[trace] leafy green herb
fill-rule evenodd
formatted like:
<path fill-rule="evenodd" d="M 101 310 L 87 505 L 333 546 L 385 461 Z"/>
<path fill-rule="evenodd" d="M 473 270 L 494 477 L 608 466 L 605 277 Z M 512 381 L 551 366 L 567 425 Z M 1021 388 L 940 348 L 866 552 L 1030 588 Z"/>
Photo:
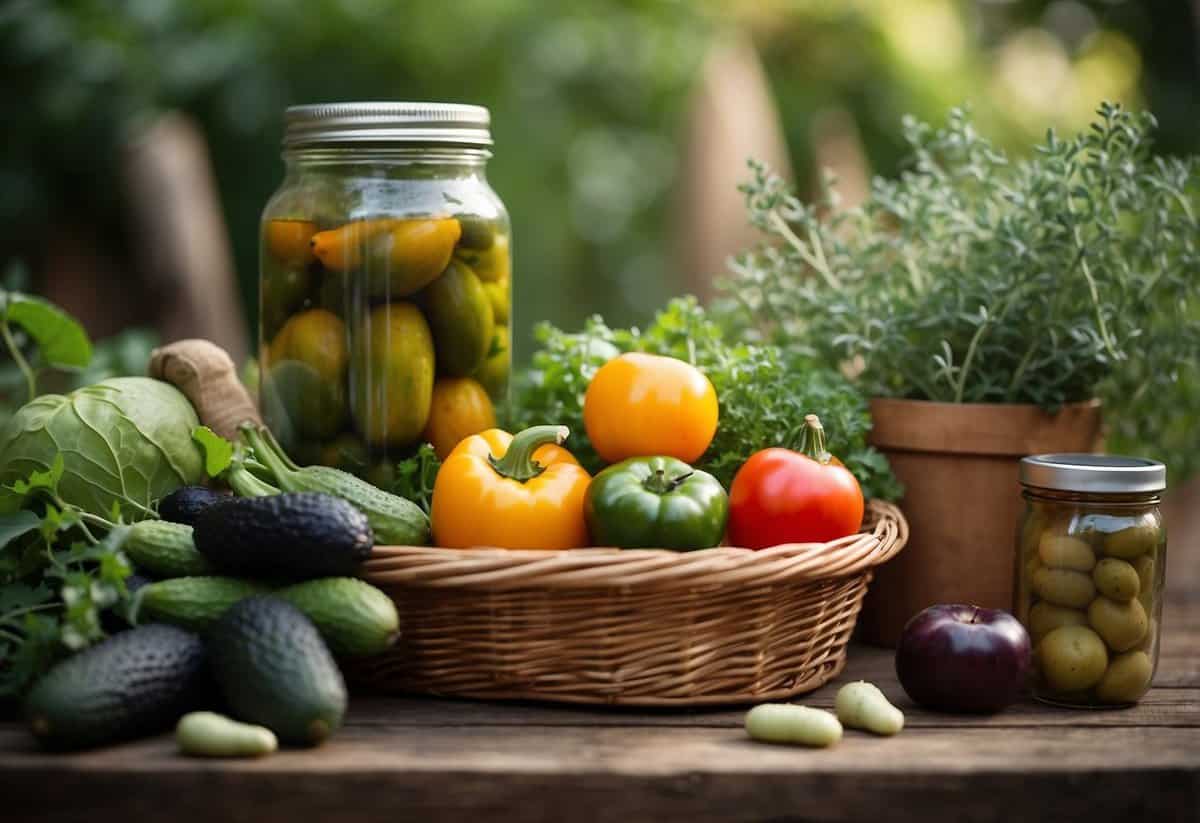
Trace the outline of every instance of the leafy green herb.
<path fill-rule="evenodd" d="M 416 503 L 427 514 L 431 513 L 432 494 L 437 474 L 441 464 L 431 444 L 423 442 L 413 454 L 394 463 L 385 490 Z"/>
<path fill-rule="evenodd" d="M 26 508 L 0 516 L 0 698 L 19 694 L 59 657 L 90 645 L 106 636 L 100 617 L 108 609 L 122 609 L 129 601 L 125 580 L 133 570 L 120 550 L 128 529 L 63 502 L 58 486 L 64 470 L 61 455 L 49 470 L 36 472 L 10 485 L 10 491 L 20 497 Z M 97 526 L 107 531 L 103 538 L 97 538 L 89 526 Z"/>
<path fill-rule="evenodd" d="M 217 434 L 206 426 L 197 426 L 192 433 L 192 437 L 201 448 L 204 454 L 206 474 L 211 478 L 216 478 L 229 468 L 233 461 L 234 455 L 234 444 Z"/>
<path fill-rule="evenodd" d="M 50 366 L 63 369 L 80 369 L 88 365 L 92 354 L 91 344 L 81 325 L 69 315 L 47 301 L 31 295 L 0 289 L 0 340 L 24 378 L 28 401 L 37 396 L 37 360 Z M 38 358 L 32 361 L 26 353 L 24 341 L 18 338 L 19 333 L 35 344 Z"/>
<path fill-rule="evenodd" d="M 582 415 L 584 393 L 597 368 L 624 351 L 640 351 L 676 357 L 696 365 L 715 384 L 720 404 L 720 419 L 713 443 L 697 465 L 718 477 L 727 486 L 742 463 L 754 452 L 772 445 L 795 449 L 800 443 L 805 413 L 819 414 L 829 435 L 829 448 L 856 474 L 867 496 L 892 500 L 901 490 L 884 457 L 865 443 L 870 424 L 865 399 L 845 378 L 828 368 L 787 362 L 776 347 L 728 342 L 721 328 L 692 297 L 673 300 L 646 329 L 609 329 L 599 317 L 590 318 L 581 333 L 569 334 L 544 323 L 535 330 L 540 347 L 533 357 L 532 368 L 518 384 L 515 428 L 547 422 L 566 424 L 572 432 L 567 445 L 584 466 L 595 472 L 602 464 L 586 436 Z"/>
<path fill-rule="evenodd" d="M 955 402 L 1035 403 L 1049 410 L 1101 395 L 1122 447 L 1162 458 L 1178 473 L 1200 466 L 1194 433 L 1200 392 L 1200 183 L 1196 158 L 1153 157 L 1150 148 L 1154 119 L 1105 103 L 1090 131 L 1065 141 L 1051 131 L 1029 159 L 1013 160 L 978 134 L 965 111 L 955 110 L 941 129 L 906 118 L 903 128 L 912 153 L 912 168 L 896 180 L 877 179 L 861 208 L 842 208 L 830 183 L 816 203 L 805 204 L 761 164 L 752 164 L 753 180 L 743 188 L 751 222 L 767 236 L 764 244 L 734 261 L 720 317 L 733 333 L 780 346 L 790 363 L 815 359 L 847 365 L 867 394 Z"/>

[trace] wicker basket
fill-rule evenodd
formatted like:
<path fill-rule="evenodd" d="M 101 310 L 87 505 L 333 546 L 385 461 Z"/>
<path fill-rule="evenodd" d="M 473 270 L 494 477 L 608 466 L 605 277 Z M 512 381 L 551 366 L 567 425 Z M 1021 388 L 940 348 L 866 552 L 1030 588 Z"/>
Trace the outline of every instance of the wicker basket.
<path fill-rule="evenodd" d="M 380 690 L 497 699 L 524 699 L 645 706 L 677 706 L 741 703 L 783 698 L 820 687 L 843 669 L 849 639 L 874 567 L 892 557 L 907 541 L 908 526 L 894 505 L 870 502 L 865 532 L 825 544 L 791 544 L 758 551 L 724 547 L 687 553 L 596 548 L 559 551 L 459 550 L 424 547 L 377 547 L 365 570 L 364 579 L 388 592 L 398 604 L 404 637 L 390 652 L 350 666 L 353 681 Z"/>

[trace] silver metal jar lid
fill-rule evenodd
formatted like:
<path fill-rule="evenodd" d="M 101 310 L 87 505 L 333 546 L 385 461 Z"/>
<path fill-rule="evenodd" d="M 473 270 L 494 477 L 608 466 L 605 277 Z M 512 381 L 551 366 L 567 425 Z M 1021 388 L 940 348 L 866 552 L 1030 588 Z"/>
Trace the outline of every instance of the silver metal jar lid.
<path fill-rule="evenodd" d="M 1040 454 L 1023 458 L 1020 467 L 1020 481 L 1023 485 L 1055 490 L 1089 493 L 1151 493 L 1163 491 L 1166 487 L 1166 472 L 1164 464 L 1157 461 L 1141 458 L 1081 453 Z"/>
<path fill-rule="evenodd" d="M 289 107 L 285 114 L 286 130 L 282 144 L 289 148 L 305 146 L 374 143 L 418 145 L 447 145 L 484 148 L 492 146 L 489 111 L 486 107 L 464 104 L 404 102 L 355 102 L 306 105 Z"/>

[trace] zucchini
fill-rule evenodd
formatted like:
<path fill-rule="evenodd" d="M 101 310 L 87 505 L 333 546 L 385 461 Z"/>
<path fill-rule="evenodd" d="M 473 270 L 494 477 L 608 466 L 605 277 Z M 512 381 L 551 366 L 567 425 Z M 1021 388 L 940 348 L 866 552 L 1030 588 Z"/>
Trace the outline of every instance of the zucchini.
<path fill-rule="evenodd" d="M 349 473 L 327 466 L 310 466 L 302 468 L 291 461 L 267 430 L 245 423 L 242 428 L 243 439 L 254 451 L 256 458 L 269 469 L 275 481 L 282 490 L 290 492 L 314 492 L 328 494 L 346 500 L 365 514 L 378 544 L 407 545 L 425 545 L 429 539 L 429 518 L 416 504 L 404 498 L 388 493 Z"/>
<path fill-rule="evenodd" d="M 144 520 L 130 525 L 122 549 L 139 569 L 157 578 L 171 578 L 206 574 L 212 571 L 212 564 L 195 548 L 192 526 L 159 520 Z"/>

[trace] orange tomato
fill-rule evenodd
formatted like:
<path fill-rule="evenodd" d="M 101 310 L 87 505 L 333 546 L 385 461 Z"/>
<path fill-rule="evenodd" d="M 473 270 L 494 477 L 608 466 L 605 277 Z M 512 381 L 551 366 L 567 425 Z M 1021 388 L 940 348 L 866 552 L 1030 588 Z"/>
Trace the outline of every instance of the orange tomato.
<path fill-rule="evenodd" d="M 698 459 L 708 447 L 716 431 L 718 416 L 718 403 L 714 386 L 697 368 L 678 359 L 635 352 L 621 355 L 609 361 L 596 372 L 585 394 L 584 421 L 588 436 L 600 457 L 610 464 L 636 456 L 670 456 L 689 463 Z"/>
<path fill-rule="evenodd" d="M 430 416 L 423 435 L 425 440 L 432 444 L 438 457 L 444 461 L 457 444 L 467 437 L 495 427 L 496 421 L 493 405 L 486 391 L 479 382 L 471 378 L 442 377 L 437 380 L 433 388 Z"/>
<path fill-rule="evenodd" d="M 584 497 L 591 478 L 569 452 L 557 445 L 567 436 L 565 426 L 536 426 L 515 436 L 495 428 L 461 440 L 442 465 L 435 481 L 432 504 L 432 517 L 435 545 L 451 548 L 494 547 L 517 549 L 565 549 L 588 545 L 588 534 L 583 512 Z"/>
<path fill-rule="evenodd" d="M 264 230 L 266 247 L 273 257 L 286 266 L 301 268 L 316 260 L 310 243 L 317 231 L 316 224 L 310 221 L 286 219 L 273 219 L 267 222 Z"/>

